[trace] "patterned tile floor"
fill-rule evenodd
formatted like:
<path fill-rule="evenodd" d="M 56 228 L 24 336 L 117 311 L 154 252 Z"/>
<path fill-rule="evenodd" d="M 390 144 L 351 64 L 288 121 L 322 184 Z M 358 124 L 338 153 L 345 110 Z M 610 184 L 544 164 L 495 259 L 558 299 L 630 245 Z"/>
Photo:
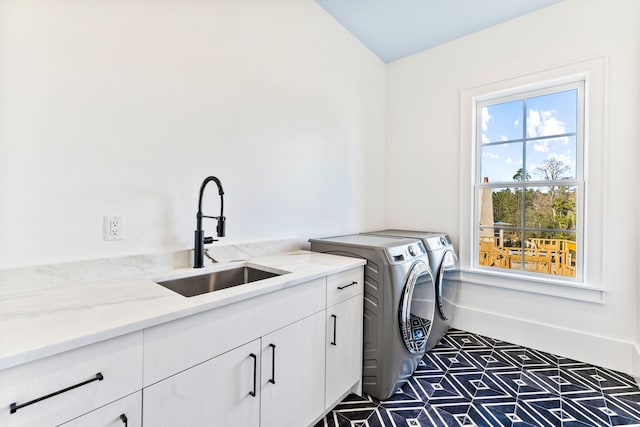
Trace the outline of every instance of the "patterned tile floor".
<path fill-rule="evenodd" d="M 505 426 L 521 427 L 536 426 L 563 427 L 596 426 L 640 426 L 640 391 L 632 377 L 618 372 L 459 330 L 451 330 L 432 351 L 425 355 L 412 378 L 387 401 L 379 401 L 370 396 L 350 395 L 314 427 L 375 426 Z"/>

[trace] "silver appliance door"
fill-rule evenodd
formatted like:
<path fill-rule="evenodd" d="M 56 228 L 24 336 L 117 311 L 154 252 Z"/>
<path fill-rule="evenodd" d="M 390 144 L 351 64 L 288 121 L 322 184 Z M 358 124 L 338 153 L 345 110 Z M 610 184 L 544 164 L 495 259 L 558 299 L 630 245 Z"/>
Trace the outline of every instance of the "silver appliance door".
<path fill-rule="evenodd" d="M 457 302 L 460 283 L 454 276 L 455 272 L 458 268 L 458 259 L 453 249 L 447 249 L 444 253 L 440 265 L 436 285 L 436 294 L 438 309 L 441 317 L 445 320 L 449 320 L 453 318 Z"/>
<path fill-rule="evenodd" d="M 425 352 L 427 338 L 433 321 L 433 317 L 435 313 L 435 287 L 432 273 L 427 264 L 421 261 L 417 261 L 411 268 L 401 295 L 399 310 L 399 319 L 400 333 L 403 341 L 408 351 L 414 354 Z"/>

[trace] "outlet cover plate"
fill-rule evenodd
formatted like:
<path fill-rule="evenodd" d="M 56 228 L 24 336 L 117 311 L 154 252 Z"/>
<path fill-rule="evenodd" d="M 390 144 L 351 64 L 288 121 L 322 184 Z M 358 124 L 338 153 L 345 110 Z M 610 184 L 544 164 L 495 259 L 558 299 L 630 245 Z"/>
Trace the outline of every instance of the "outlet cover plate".
<path fill-rule="evenodd" d="M 103 241 L 109 241 L 122 240 L 124 239 L 123 230 L 123 216 L 104 216 L 103 223 Z"/>

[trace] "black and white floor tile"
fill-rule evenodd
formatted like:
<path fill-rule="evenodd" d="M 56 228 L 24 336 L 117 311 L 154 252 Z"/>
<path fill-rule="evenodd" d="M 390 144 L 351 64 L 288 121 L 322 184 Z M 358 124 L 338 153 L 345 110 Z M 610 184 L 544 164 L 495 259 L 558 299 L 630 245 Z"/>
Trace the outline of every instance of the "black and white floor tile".
<path fill-rule="evenodd" d="M 633 378 L 622 373 L 459 330 L 451 330 L 434 349 L 425 355 L 415 373 L 401 389 L 388 400 L 380 401 L 370 396 L 349 395 L 314 427 L 403 427 L 432 426 L 509 426 L 518 427 L 541 426 L 553 427 L 616 426 L 640 426 L 640 392 Z"/>

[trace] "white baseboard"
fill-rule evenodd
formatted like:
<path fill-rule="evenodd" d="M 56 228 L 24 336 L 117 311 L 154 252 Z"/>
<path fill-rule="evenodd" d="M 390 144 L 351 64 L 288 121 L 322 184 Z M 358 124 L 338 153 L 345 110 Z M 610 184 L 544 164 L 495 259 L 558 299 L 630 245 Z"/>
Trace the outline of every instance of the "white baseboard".
<path fill-rule="evenodd" d="M 571 330 L 555 326 L 497 314 L 459 305 L 452 326 L 459 329 L 479 334 L 576 360 L 638 376 L 640 369 L 640 350 L 634 343 L 589 334 L 579 331 Z"/>

